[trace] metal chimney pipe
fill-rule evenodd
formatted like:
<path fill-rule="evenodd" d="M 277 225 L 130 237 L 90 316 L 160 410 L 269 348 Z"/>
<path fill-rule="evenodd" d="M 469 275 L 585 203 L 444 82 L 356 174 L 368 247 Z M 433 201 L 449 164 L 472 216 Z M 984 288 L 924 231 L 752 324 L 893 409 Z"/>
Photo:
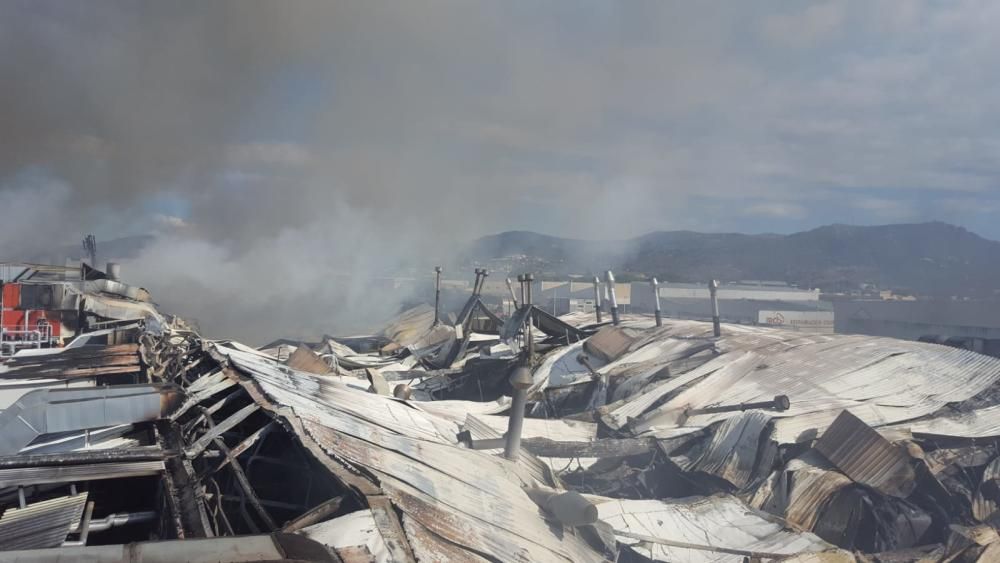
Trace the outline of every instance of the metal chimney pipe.
<path fill-rule="evenodd" d="M 602 323 L 601 297 L 600 286 L 600 281 L 599 277 L 595 276 L 593 281 L 594 287 L 595 308 L 596 318 L 597 323 Z"/>
<path fill-rule="evenodd" d="M 606 270 L 606 281 L 608 290 L 609 304 L 612 317 L 612 321 L 615 326 L 619 325 L 620 320 L 619 315 L 615 290 L 615 279 L 611 270 Z"/>
<path fill-rule="evenodd" d="M 658 291 L 658 282 L 657 278 L 653 277 L 651 281 L 651 285 L 653 292 L 654 300 L 654 304 L 655 322 L 657 327 L 662 327 L 662 318 L 659 294 Z"/>
<path fill-rule="evenodd" d="M 435 282 L 435 303 L 434 324 L 435 326 L 439 324 L 440 302 L 440 292 L 441 294 L 440 286 L 442 267 L 440 266 L 435 266 L 436 279 Z"/>
<path fill-rule="evenodd" d="M 475 271 L 475 277 L 474 284 L 472 290 L 472 296 L 476 296 L 478 294 L 478 290 L 482 271 L 480 268 L 475 268 L 474 273 Z"/>
<path fill-rule="evenodd" d="M 483 289 L 485 285 L 486 278 L 488 277 L 488 271 L 485 267 L 481 271 L 481 277 L 479 287 L 477 292 L 477 296 L 481 295 Z"/>
<path fill-rule="evenodd" d="M 710 294 L 712 308 L 713 330 L 714 337 L 720 337 L 721 333 L 720 316 L 718 303 L 717 292 L 720 283 L 716 280 L 711 280 L 708 285 Z"/>
<path fill-rule="evenodd" d="M 530 363 L 534 356 L 534 344 L 532 330 L 534 313 L 532 309 L 528 314 L 526 332 L 527 339 L 527 343 L 528 363 Z M 533 306 L 532 295 L 532 286 L 534 279 L 533 273 L 528 273 L 524 275 L 525 281 L 526 293 L 525 304 L 529 306 Z"/>
<path fill-rule="evenodd" d="M 121 271 L 120 264 L 113 262 L 107 262 L 106 269 L 106 274 L 109 280 L 116 281 L 121 281 Z"/>
<path fill-rule="evenodd" d="M 512 402 L 507 431 L 505 436 L 506 440 L 504 452 L 504 457 L 509 460 L 517 460 L 519 455 L 527 395 L 527 391 L 532 383 L 531 371 L 527 365 L 519 365 L 513 372 L 509 380 L 513 389 Z"/>
<path fill-rule="evenodd" d="M 511 279 L 508 276 L 505 281 L 513 302 L 513 306 L 515 309 L 519 307 L 517 297 L 513 288 Z"/>
<path fill-rule="evenodd" d="M 718 406 L 693 409 L 687 409 L 686 414 L 691 415 L 744 411 L 754 409 L 763 409 L 779 411 L 787 411 L 790 407 L 790 399 L 785 395 L 777 395 L 770 401 L 752 402 L 733 405 Z"/>

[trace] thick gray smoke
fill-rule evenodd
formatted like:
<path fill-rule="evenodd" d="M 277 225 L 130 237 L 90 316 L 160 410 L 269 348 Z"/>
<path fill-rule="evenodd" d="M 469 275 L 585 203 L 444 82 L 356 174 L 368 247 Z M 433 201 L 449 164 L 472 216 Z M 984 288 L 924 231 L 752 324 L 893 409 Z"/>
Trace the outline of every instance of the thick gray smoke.
<path fill-rule="evenodd" d="M 213 336 L 234 336 L 259 341 L 278 336 L 310 337 L 324 331 L 364 330 L 395 312 L 410 295 L 408 290 L 384 290 L 372 279 L 412 271 L 424 274 L 471 232 L 481 232 L 504 203 L 502 193 L 470 188 L 470 172 L 454 169 L 450 148 L 432 140 L 449 126 L 434 119 L 441 112 L 433 75 L 395 65 L 393 53 L 424 49 L 429 63 L 443 47 L 411 36 L 405 7 L 332 3 L 218 2 L 53 4 L 7 3 L 0 10 L 0 170 L 0 260 L 36 255 L 94 230 L 107 236 L 157 231 L 156 242 L 124 267 L 129 281 L 146 286 L 166 310 L 196 319 Z"/>
<path fill-rule="evenodd" d="M 786 233 L 833 222 L 880 223 L 946 218 L 997 238 L 997 96 L 1000 89 L 992 69 L 999 45 L 1000 4 L 970 0 L 942 3 L 868 1 L 788 2 L 544 2 L 261 0 L 140 2 L 7 0 L 0 7 L 0 260 L 19 260 L 95 232 L 99 240 L 157 231 L 158 242 L 125 270 L 129 279 L 149 287 L 165 309 L 196 317 L 210 334 L 239 337 L 353 330 L 403 302 L 401 294 L 379 299 L 364 291 L 384 272 L 429 268 L 474 236 L 516 228 L 591 239 L 623 239 L 657 229 Z"/>

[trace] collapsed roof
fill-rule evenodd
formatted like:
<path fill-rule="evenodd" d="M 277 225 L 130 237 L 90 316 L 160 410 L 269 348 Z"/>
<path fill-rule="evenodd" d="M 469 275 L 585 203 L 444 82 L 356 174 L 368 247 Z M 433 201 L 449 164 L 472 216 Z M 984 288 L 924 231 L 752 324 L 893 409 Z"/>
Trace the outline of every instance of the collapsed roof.
<path fill-rule="evenodd" d="M 156 313 L 134 317 L 129 307 L 104 312 L 131 322 L 115 338 L 41 351 L 22 351 L 0 369 L 0 547 L 12 558 L 45 562 L 73 556 L 123 562 L 134 554 L 183 553 L 191 560 L 444 561 L 741 561 L 745 559 L 814 561 L 991 560 L 1000 550 L 1000 449 L 1000 360 L 934 344 L 857 336 L 808 334 L 759 327 L 726 325 L 718 338 L 709 323 L 669 320 L 657 328 L 651 318 L 622 314 L 619 326 L 600 325 L 579 314 L 557 318 L 525 304 L 503 319 L 474 295 L 454 324 L 434 321 L 433 308 L 407 310 L 374 336 L 325 337 L 311 344 L 278 340 L 259 351 L 234 341 L 207 341 L 182 321 L 159 314 L 148 301 L 119 296 Z M 508 376 L 534 350 L 520 454 L 509 460 L 502 455 L 512 409 Z"/>

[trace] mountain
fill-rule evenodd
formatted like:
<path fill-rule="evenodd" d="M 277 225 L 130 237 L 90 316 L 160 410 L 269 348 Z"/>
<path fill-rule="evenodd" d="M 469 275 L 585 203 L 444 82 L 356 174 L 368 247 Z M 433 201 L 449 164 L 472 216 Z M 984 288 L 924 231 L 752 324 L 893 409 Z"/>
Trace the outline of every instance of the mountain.
<path fill-rule="evenodd" d="M 654 275 L 669 281 L 742 280 L 778 280 L 826 290 L 856 289 L 861 283 L 873 283 L 882 288 L 938 296 L 992 297 L 1000 287 L 1000 244 L 953 225 L 935 222 L 876 226 L 831 225 L 788 235 L 765 234 L 701 233 L 686 231 L 656 232 L 624 241 L 588 241 L 562 238 L 517 230 L 475 240 L 464 256 L 467 261 L 530 269 L 546 275 L 590 274 L 610 268 L 625 277 Z"/>

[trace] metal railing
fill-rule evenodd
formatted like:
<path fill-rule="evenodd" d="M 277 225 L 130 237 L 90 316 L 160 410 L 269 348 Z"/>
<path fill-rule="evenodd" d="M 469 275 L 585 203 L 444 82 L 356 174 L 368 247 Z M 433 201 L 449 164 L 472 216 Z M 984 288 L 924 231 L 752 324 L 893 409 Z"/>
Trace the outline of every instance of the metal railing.
<path fill-rule="evenodd" d="M 4 327 L 0 325 L 0 357 L 6 357 L 12 355 L 18 350 L 28 348 L 39 348 L 51 346 L 55 343 L 52 333 L 52 325 L 46 324 L 39 324 L 34 328 L 26 328 L 22 325 Z"/>

